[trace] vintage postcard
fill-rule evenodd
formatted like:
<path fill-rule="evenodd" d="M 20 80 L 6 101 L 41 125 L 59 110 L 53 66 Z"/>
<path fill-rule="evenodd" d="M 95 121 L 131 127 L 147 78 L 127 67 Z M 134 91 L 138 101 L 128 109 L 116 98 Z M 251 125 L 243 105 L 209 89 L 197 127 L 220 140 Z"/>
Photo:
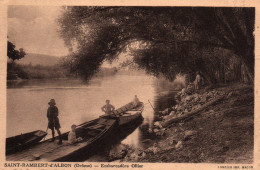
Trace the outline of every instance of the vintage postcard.
<path fill-rule="evenodd" d="M 148 1 L 25 1 L 0 1 L 1 27 L 1 69 L 0 76 L 1 80 L 0 145 L 0 169 L 159 169 L 252 169 L 259 170 L 259 96 L 258 92 L 259 60 L 259 1 Z"/>

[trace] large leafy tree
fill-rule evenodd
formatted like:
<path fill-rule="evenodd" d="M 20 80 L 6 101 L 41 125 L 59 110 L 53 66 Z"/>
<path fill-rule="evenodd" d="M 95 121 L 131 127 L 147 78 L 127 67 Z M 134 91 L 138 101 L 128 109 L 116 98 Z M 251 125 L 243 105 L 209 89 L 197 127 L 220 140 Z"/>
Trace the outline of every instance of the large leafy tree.
<path fill-rule="evenodd" d="M 221 51 L 228 51 L 238 61 L 243 64 L 248 78 L 253 83 L 254 69 L 254 38 L 253 34 L 254 26 L 254 8 L 212 8 L 182 7 L 65 7 L 64 12 L 59 20 L 60 26 L 60 32 L 65 41 L 66 45 L 73 51 L 73 64 L 79 74 L 87 78 L 91 77 L 98 69 L 104 60 L 113 61 L 119 54 L 128 53 L 134 57 L 130 63 L 136 63 L 141 68 L 152 74 L 157 75 L 161 74 L 170 79 L 173 79 L 177 73 L 181 72 L 190 74 L 200 70 L 209 82 L 217 82 L 216 71 L 220 69 L 223 62 L 223 55 L 217 54 Z M 228 57 L 227 61 L 232 61 Z"/>
<path fill-rule="evenodd" d="M 8 57 L 13 60 L 13 61 L 18 60 L 22 58 L 26 55 L 25 50 L 24 52 L 23 48 L 21 48 L 18 50 L 15 49 L 16 46 L 12 43 L 13 42 L 8 41 L 7 54 Z"/>

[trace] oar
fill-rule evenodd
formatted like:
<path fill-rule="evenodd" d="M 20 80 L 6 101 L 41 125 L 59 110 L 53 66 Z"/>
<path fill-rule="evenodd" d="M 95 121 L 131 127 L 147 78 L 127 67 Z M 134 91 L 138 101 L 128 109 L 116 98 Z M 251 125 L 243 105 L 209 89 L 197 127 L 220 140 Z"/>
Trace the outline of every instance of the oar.
<path fill-rule="evenodd" d="M 148 101 L 150 104 L 153 110 L 155 111 L 155 110 L 150 101 L 148 99 Z"/>
<path fill-rule="evenodd" d="M 48 124 L 47 127 L 46 132 L 47 134 L 48 128 Z M 47 135 L 44 137 L 44 141 L 45 139 L 45 138 Z"/>

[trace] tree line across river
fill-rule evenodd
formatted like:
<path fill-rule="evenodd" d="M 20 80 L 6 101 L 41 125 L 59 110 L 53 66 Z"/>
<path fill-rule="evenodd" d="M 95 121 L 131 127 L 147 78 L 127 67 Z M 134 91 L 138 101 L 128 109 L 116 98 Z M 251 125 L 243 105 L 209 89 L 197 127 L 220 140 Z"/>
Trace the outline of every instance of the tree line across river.
<path fill-rule="evenodd" d="M 31 79 L 43 79 L 64 78 L 78 78 L 77 74 L 73 73 L 71 73 L 64 62 L 64 58 L 59 59 L 57 63 L 58 64 L 50 65 L 46 65 L 36 64 L 34 65 L 30 63 L 28 64 L 21 64 L 17 62 L 17 60 L 21 60 L 27 56 L 26 52 L 22 49 L 17 50 L 15 49 L 15 45 L 11 42 L 8 41 L 8 59 L 9 57 L 7 64 L 7 80 Z M 110 76 L 114 75 L 117 71 L 116 68 L 103 68 L 98 71 L 100 72 L 96 73 L 97 78 L 98 77 Z"/>

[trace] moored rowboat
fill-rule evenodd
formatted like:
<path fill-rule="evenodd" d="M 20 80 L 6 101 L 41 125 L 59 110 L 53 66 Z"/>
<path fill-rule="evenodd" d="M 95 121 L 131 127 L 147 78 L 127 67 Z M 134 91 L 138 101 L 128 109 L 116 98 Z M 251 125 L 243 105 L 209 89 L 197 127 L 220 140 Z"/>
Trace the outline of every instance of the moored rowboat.
<path fill-rule="evenodd" d="M 78 155 L 84 153 L 88 152 L 89 149 L 97 147 L 100 143 L 104 142 L 107 137 L 112 135 L 116 128 L 126 126 L 130 123 L 142 117 L 141 113 L 142 113 L 144 106 L 141 102 L 135 107 L 132 102 L 116 110 L 115 110 L 113 115 L 108 115 L 100 116 L 100 118 L 78 125 L 76 129 L 76 133 L 77 137 L 83 138 L 83 141 L 75 144 L 68 144 L 68 132 L 62 134 L 63 144 L 58 146 L 56 142 L 50 143 L 48 139 L 35 145 L 26 150 L 11 154 L 7 154 L 6 159 L 8 161 L 42 161 L 46 162 L 59 161 L 70 161 Z"/>
<path fill-rule="evenodd" d="M 56 142 L 50 142 L 48 140 L 41 142 L 27 150 L 24 150 L 13 154 L 9 154 L 5 157 L 7 161 L 43 161 L 47 162 L 58 161 L 69 161 L 75 156 L 81 153 L 86 152 L 92 147 L 95 146 L 107 137 L 111 133 L 113 129 L 116 125 L 116 120 L 103 118 L 100 118 L 87 122 L 77 126 L 76 131 L 77 137 L 82 137 L 84 141 L 74 144 L 68 144 L 68 132 L 62 134 L 63 144 L 58 146 Z"/>
<path fill-rule="evenodd" d="M 38 131 L 35 131 L 19 135 L 7 138 L 6 139 L 6 154 L 8 154 L 16 152 L 27 148 L 36 144 L 44 138 L 47 134 L 46 132 L 40 130 L 36 130 Z"/>

